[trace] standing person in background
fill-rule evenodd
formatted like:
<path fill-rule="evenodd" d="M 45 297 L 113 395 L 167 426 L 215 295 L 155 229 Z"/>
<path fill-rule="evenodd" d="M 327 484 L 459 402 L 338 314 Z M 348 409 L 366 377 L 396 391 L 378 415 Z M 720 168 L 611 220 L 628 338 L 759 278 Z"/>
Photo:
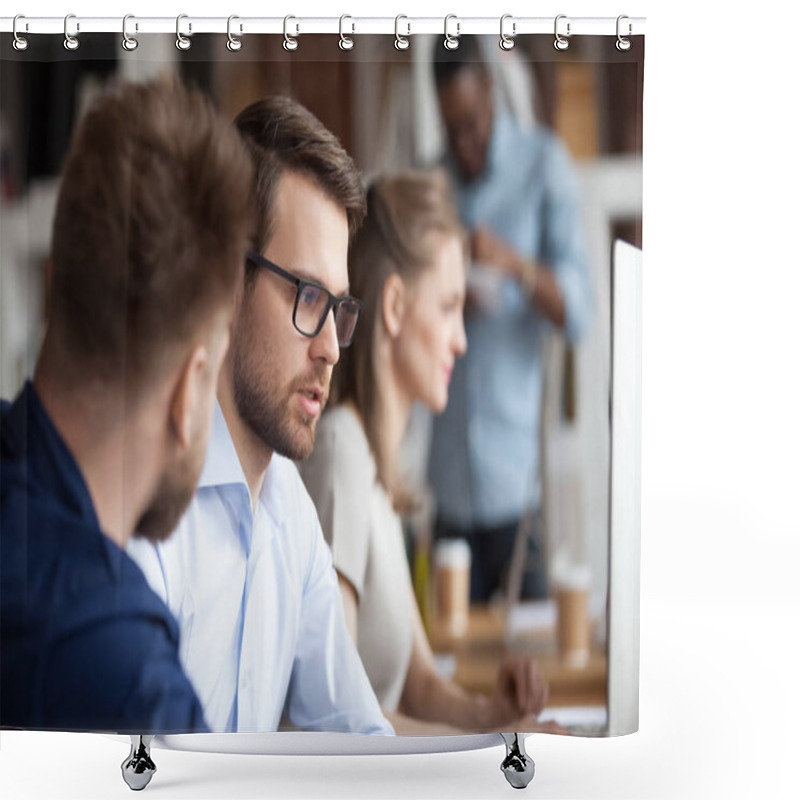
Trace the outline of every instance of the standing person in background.
<path fill-rule="evenodd" d="M 532 659 L 508 657 L 502 660 L 492 696 L 473 694 L 438 675 L 413 592 L 404 545 L 400 512 L 408 504 L 397 472 L 400 445 L 413 402 L 420 402 L 437 414 L 445 408 L 453 365 L 467 348 L 462 316 L 465 291 L 465 239 L 443 174 L 411 173 L 378 179 L 367 192 L 367 217 L 351 247 L 350 272 L 353 289 L 364 301 L 364 320 L 357 339 L 345 354 L 333 383 L 334 406 L 323 416 L 315 449 L 301 469 L 332 551 L 348 625 L 381 706 L 399 734 L 415 735 L 533 729 L 548 692 L 536 663 Z"/>
<path fill-rule="evenodd" d="M 95 103 L 76 132 L 62 173 L 52 238 L 52 299 L 46 332 L 32 382 L 27 383 L 13 404 L 2 404 L 0 480 L 0 724 L 4 727 L 156 733 L 206 731 L 203 711 L 178 659 L 178 625 L 123 548 L 134 534 L 156 542 L 168 537 L 193 495 L 205 456 L 218 375 L 228 344 L 235 294 L 252 228 L 252 172 L 243 144 L 200 94 L 169 83 L 123 87 Z"/>
<path fill-rule="evenodd" d="M 472 550 L 471 600 L 485 602 L 501 587 L 509 566 L 520 521 L 530 513 L 536 521 L 542 497 L 539 478 L 539 432 L 542 388 L 542 342 L 549 328 L 561 329 L 572 342 L 585 332 L 591 315 L 592 298 L 582 234 L 576 179 L 565 148 L 554 135 L 540 128 L 523 132 L 511 118 L 494 113 L 492 82 L 476 37 L 461 37 L 458 50 L 437 49 L 434 71 L 438 100 L 448 144 L 445 165 L 452 177 L 461 220 L 469 230 L 475 281 L 469 281 L 466 322 L 469 351 L 454 369 L 449 407 L 434 422 L 429 474 L 437 505 L 436 538 L 466 538 Z M 528 560 L 538 562 L 537 570 L 524 572 L 523 597 L 545 597 L 546 583 L 539 532 L 532 541 Z"/>

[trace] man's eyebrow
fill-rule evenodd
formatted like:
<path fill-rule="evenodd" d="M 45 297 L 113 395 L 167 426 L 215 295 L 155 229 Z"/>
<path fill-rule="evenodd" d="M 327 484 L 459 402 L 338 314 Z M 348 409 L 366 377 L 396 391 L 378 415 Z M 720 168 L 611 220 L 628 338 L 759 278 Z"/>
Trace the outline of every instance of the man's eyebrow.
<path fill-rule="evenodd" d="M 302 268 L 290 270 L 295 276 L 303 280 L 322 286 L 329 291 L 336 297 L 341 297 L 348 296 L 350 290 L 349 283 L 347 284 L 342 292 L 338 294 L 317 278 Z"/>

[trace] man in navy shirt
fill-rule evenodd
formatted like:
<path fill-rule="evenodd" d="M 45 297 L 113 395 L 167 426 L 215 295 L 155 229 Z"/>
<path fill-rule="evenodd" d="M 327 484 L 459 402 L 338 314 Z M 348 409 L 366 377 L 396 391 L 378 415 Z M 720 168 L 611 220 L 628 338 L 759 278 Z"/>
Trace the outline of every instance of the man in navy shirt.
<path fill-rule="evenodd" d="M 0 723 L 1 727 L 146 733 L 207 730 L 201 706 L 178 660 L 178 625 L 124 549 L 134 531 L 154 541 L 168 537 L 191 498 L 202 467 L 212 418 L 217 377 L 228 344 L 230 325 L 252 222 L 252 169 L 241 141 L 199 93 L 163 83 L 124 87 L 98 101 L 76 132 L 62 175 L 52 238 L 51 300 L 47 329 L 33 379 L 12 403 L 3 403 L 0 423 Z"/>

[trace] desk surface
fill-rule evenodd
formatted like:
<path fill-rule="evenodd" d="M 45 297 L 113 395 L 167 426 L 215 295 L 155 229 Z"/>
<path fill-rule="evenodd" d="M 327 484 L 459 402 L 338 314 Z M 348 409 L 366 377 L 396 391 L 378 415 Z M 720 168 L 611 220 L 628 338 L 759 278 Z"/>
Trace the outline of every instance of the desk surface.
<path fill-rule="evenodd" d="M 473 606 L 470 612 L 468 631 L 463 638 L 449 637 L 434 621 L 430 633 L 430 641 L 435 654 L 453 654 L 456 663 L 454 680 L 466 689 L 489 694 L 493 690 L 501 656 L 508 652 L 528 654 L 536 658 L 549 685 L 549 707 L 573 706 L 605 706 L 607 662 L 605 650 L 598 648 L 591 653 L 588 664 L 582 669 L 570 668 L 561 661 L 555 649 L 555 632 L 547 628 L 520 634 L 510 642 L 505 641 L 506 622 L 503 614 L 484 606 Z"/>

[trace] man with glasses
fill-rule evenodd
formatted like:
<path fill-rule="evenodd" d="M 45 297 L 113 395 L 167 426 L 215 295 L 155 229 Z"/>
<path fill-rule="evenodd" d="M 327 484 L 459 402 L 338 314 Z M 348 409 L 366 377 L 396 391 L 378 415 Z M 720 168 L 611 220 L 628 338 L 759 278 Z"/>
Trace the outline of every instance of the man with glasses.
<path fill-rule="evenodd" d="M 345 624 L 337 582 L 315 509 L 291 460 L 305 458 L 312 451 L 317 423 L 327 400 L 332 370 L 342 348 L 350 344 L 360 314 L 360 303 L 348 295 L 347 254 L 350 235 L 366 213 L 364 195 L 356 167 L 334 136 L 305 108 L 286 98 L 277 97 L 251 105 L 235 120 L 255 167 L 257 199 L 256 247 L 247 256 L 244 284 L 232 330 L 231 346 L 222 370 L 208 455 L 195 498 L 171 541 L 155 548 L 136 544 L 133 552 L 154 588 L 162 594 L 181 625 L 181 659 L 202 703 L 209 727 L 216 731 L 276 731 L 284 711 L 294 726 L 310 730 L 390 734 Z"/>

